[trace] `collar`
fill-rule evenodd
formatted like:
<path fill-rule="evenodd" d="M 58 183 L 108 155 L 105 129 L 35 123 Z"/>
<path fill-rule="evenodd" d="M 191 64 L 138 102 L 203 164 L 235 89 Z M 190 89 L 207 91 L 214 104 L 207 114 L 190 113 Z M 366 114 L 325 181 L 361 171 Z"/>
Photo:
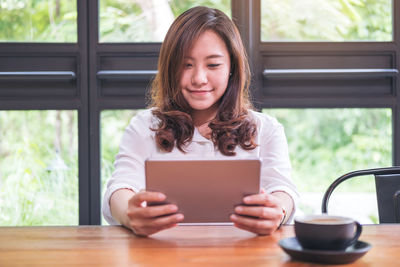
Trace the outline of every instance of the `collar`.
<path fill-rule="evenodd" d="M 212 141 L 208 139 L 203 136 L 202 136 L 197 128 L 198 127 L 194 127 L 194 131 L 192 139 L 193 142 L 211 142 L 212 144 Z"/>

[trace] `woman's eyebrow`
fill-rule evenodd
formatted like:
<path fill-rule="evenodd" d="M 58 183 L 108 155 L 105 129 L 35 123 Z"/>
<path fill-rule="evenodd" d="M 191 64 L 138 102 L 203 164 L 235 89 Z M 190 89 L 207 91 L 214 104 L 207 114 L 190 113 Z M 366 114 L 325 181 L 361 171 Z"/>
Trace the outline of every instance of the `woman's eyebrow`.
<path fill-rule="evenodd" d="M 214 58 L 218 58 L 225 57 L 223 55 L 219 54 L 214 54 L 207 56 L 206 59 Z"/>
<path fill-rule="evenodd" d="M 206 59 L 217 58 L 221 58 L 225 56 L 221 54 L 213 54 L 211 55 L 206 56 Z M 186 56 L 185 59 L 194 60 L 194 58 L 190 56 Z"/>

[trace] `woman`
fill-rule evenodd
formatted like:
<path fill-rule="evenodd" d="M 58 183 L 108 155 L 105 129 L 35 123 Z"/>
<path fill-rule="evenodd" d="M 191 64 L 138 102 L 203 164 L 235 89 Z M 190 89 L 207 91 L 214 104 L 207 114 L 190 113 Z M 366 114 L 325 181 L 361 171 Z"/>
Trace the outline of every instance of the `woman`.
<path fill-rule="evenodd" d="M 290 178 L 291 170 L 286 140 L 282 126 L 274 119 L 266 115 L 253 111 L 249 100 L 248 91 L 250 73 L 245 51 L 238 30 L 230 19 L 221 11 L 205 7 L 195 7 L 185 12 L 177 18 L 171 26 L 161 47 L 157 75 L 152 86 L 152 100 L 151 109 L 141 112 L 132 119 L 124 134 L 115 163 L 115 171 L 109 182 L 103 203 L 103 213 L 109 224 L 121 224 L 131 229 L 137 235 L 147 236 L 164 229 L 170 228 L 183 221 L 184 215 L 179 213 L 176 205 L 170 204 L 147 207 L 145 203 L 165 200 L 167 196 L 161 193 L 145 191 L 144 160 L 153 157 L 178 157 L 194 156 L 219 159 L 224 158 L 257 157 L 262 160 L 261 183 L 260 193 L 243 198 L 245 205 L 236 207 L 235 212 L 230 218 L 236 227 L 261 235 L 270 234 L 291 218 L 295 210 L 296 190 Z"/>

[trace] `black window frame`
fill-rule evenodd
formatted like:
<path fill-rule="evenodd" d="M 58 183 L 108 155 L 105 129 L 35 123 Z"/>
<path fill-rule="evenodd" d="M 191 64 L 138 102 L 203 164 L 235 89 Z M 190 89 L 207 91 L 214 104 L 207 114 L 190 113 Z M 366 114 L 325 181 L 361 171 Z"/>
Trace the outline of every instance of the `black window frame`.
<path fill-rule="evenodd" d="M 17 58 L 21 61 L 20 71 L 63 71 L 64 76 L 61 80 L 69 85 L 71 90 L 67 95 L 56 93 L 48 95 L 46 90 L 37 90 L 32 94 L 32 89 L 21 90 L 16 93 L 0 94 L 0 110 L 24 110 L 69 109 L 78 111 L 79 195 L 79 225 L 101 225 L 101 185 L 100 114 L 102 110 L 113 109 L 132 109 L 145 108 L 147 103 L 146 90 L 156 70 L 160 43 L 99 43 L 98 32 L 99 1 L 79 0 L 77 4 L 78 20 L 78 43 L 0 43 L 0 71 L 13 71 L 17 69 L 7 69 L 7 62 Z M 232 16 L 240 31 L 248 53 L 253 75 L 251 89 L 255 104 L 258 109 L 267 108 L 391 108 L 393 133 L 392 144 L 393 165 L 400 165 L 400 88 L 399 81 L 400 43 L 400 0 L 393 0 L 393 42 L 321 42 L 261 42 L 260 33 L 261 5 L 260 0 L 231 0 Z M 284 73 L 279 77 L 265 77 L 263 73 L 265 68 L 271 65 L 271 69 L 314 68 L 322 65 L 328 69 L 337 67 L 337 62 L 333 59 L 338 55 L 359 55 L 350 64 L 362 69 L 371 68 L 371 60 L 368 56 L 375 55 L 384 67 L 398 71 L 382 77 L 377 74 L 377 83 L 382 82 L 387 88 L 381 96 L 373 87 L 370 94 L 363 95 L 359 84 L 348 93 L 342 91 L 341 95 L 322 93 L 314 86 L 307 91 L 300 87 L 299 91 L 305 94 L 289 94 L 291 86 L 298 87 L 299 83 L 293 83 L 283 91 L 279 89 L 279 82 L 275 83 L 276 89 L 270 86 L 269 79 L 291 78 Z M 42 60 L 49 57 L 60 57 L 67 58 L 65 65 L 53 63 L 46 65 L 47 69 L 23 68 L 24 63 L 29 64 L 33 59 Z M 339 81 L 343 76 L 321 75 L 317 77 L 306 77 L 306 81 L 312 85 L 319 79 L 327 79 L 340 89 L 342 82 L 334 83 L 337 77 Z M 290 57 L 312 57 L 316 59 L 309 67 L 291 62 Z M 366 77 L 362 74 L 356 77 L 344 73 L 344 77 L 362 81 Z M 13 78 L 0 78 L 0 81 L 13 86 Z M 52 77 L 46 76 L 34 82 L 45 84 Z M 289 62 L 290 68 L 286 65 L 277 62 Z M 71 71 L 76 77 L 67 76 Z M 332 62 L 326 60 L 332 57 Z"/>
<path fill-rule="evenodd" d="M 247 46 L 253 72 L 252 93 L 256 105 L 259 109 L 266 108 L 390 108 L 392 112 L 392 165 L 400 165 L 400 71 L 399 67 L 400 57 L 400 0 L 393 0 L 392 12 L 393 16 L 393 40 L 389 42 L 261 42 L 261 0 L 252 0 L 246 1 L 232 0 L 233 15 L 239 22 L 239 29 L 244 37 Z M 276 57 L 270 69 L 291 70 L 300 68 L 309 69 L 317 69 L 322 65 L 327 69 L 338 69 L 337 56 L 358 55 L 355 59 L 350 61 L 349 66 L 342 68 L 372 69 L 370 56 L 375 56 L 381 66 L 376 68 L 393 71 L 388 73 L 374 73 L 376 80 L 385 80 L 385 85 L 390 87 L 380 94 L 371 87 L 371 93 L 363 95 L 358 85 L 353 87 L 346 85 L 347 90 L 357 92 L 344 95 L 321 95 L 317 88 L 309 90 L 302 95 L 279 94 L 279 87 L 271 94 L 267 93 L 270 89 L 265 81 L 268 80 L 263 73 L 267 64 L 262 59 L 269 55 Z M 302 81 L 307 80 L 311 85 L 313 81 L 324 80 L 338 83 L 337 88 L 343 87 L 343 79 L 350 79 L 362 81 L 365 86 L 365 79 L 371 79 L 371 74 L 367 73 L 343 74 L 329 74 L 301 76 Z M 299 64 L 294 61 L 284 64 L 286 57 L 314 57 L 315 61 L 304 68 L 304 64 Z M 282 73 L 277 77 L 271 77 L 270 79 L 295 78 L 291 73 Z M 329 56 L 332 61 L 325 61 Z"/>

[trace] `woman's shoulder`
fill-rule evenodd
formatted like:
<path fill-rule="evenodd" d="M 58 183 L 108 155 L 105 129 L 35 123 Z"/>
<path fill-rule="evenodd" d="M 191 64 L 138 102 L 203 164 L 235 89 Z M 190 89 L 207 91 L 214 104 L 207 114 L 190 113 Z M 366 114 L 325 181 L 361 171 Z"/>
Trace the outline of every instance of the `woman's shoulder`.
<path fill-rule="evenodd" d="M 280 127 L 281 125 L 276 118 L 272 116 L 265 113 L 252 110 L 249 110 L 249 114 L 250 116 L 255 122 L 259 127 L 265 127 L 269 128 L 274 127 Z"/>
<path fill-rule="evenodd" d="M 249 113 L 252 117 L 257 125 L 259 142 L 268 142 L 272 136 L 280 136 L 284 135 L 284 132 L 283 125 L 274 117 L 265 113 L 254 111 L 250 111 Z"/>
<path fill-rule="evenodd" d="M 151 108 L 147 108 L 149 109 L 141 109 L 137 111 L 133 117 L 134 118 L 140 119 L 141 120 L 145 120 L 150 119 L 153 115 L 152 113 L 153 109 Z"/>
<path fill-rule="evenodd" d="M 130 122 L 130 126 L 132 127 L 133 126 L 142 127 L 146 126 L 147 128 L 155 126 L 155 125 L 157 122 L 157 118 L 152 113 L 154 109 L 153 108 L 149 108 L 149 109 L 140 110 L 136 112 L 136 113 L 132 118 Z"/>

